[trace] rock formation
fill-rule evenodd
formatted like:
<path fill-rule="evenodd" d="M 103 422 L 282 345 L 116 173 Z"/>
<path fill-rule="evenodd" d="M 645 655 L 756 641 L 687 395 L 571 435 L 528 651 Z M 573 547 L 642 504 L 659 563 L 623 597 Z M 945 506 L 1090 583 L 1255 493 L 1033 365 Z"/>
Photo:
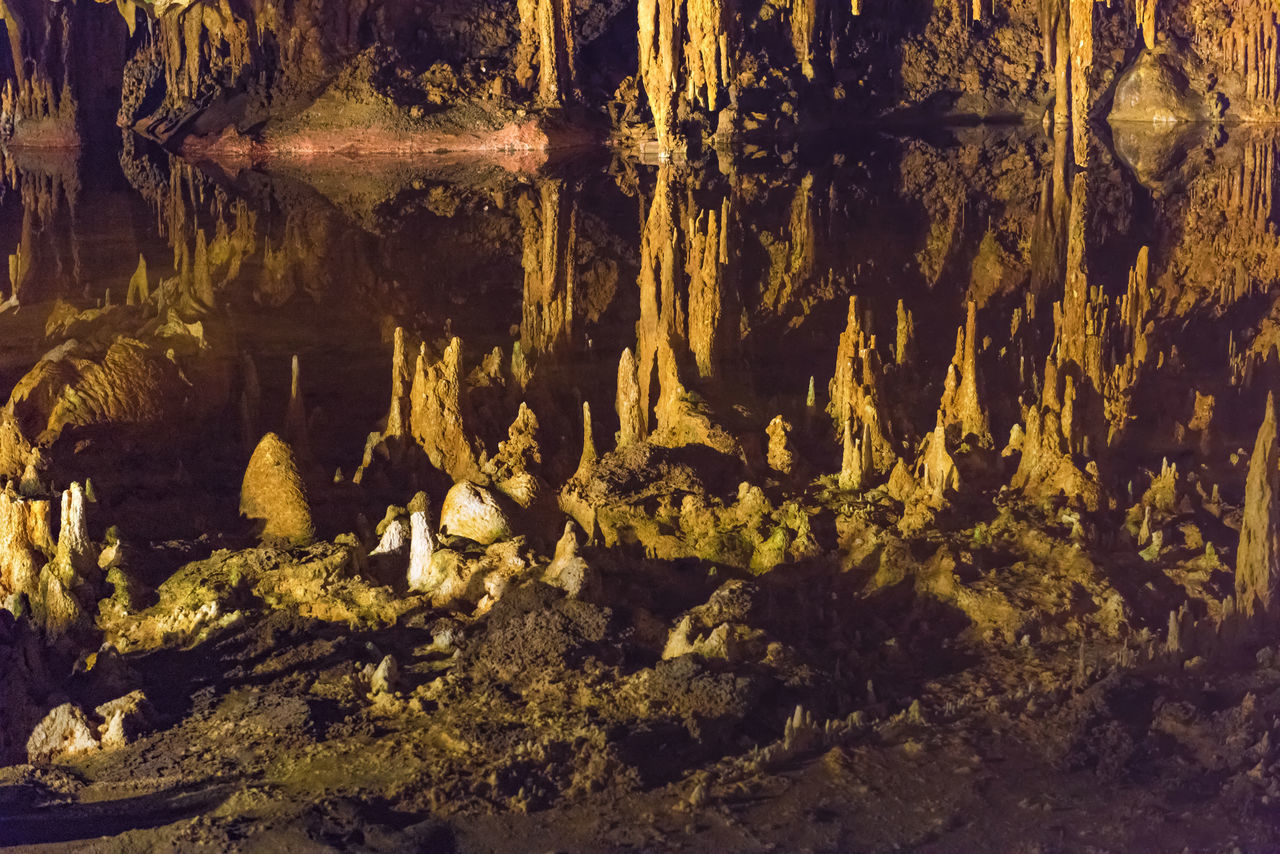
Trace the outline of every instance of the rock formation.
<path fill-rule="evenodd" d="M 1244 503 L 1244 516 L 1241 527 L 1235 574 L 1236 600 L 1243 615 L 1247 618 L 1273 617 L 1280 595 L 1280 474 L 1280 438 L 1278 434 L 1274 398 L 1269 394 L 1262 424 L 1259 429 L 1249 464 Z"/>
<path fill-rule="evenodd" d="M 413 437 L 426 453 L 432 465 L 455 480 L 480 477 L 480 461 L 473 434 L 466 428 L 471 419 L 469 400 L 464 390 L 461 369 L 461 340 L 453 338 L 439 360 L 430 361 L 424 344 L 419 353 L 410 391 L 411 408 L 409 424 Z"/>
<path fill-rule="evenodd" d="M 260 535 L 264 541 L 294 545 L 307 545 L 315 536 L 307 490 L 292 448 L 276 434 L 268 433 L 261 439 L 250 460 L 243 479 L 240 497 L 240 511 L 243 516 L 261 525 Z"/>

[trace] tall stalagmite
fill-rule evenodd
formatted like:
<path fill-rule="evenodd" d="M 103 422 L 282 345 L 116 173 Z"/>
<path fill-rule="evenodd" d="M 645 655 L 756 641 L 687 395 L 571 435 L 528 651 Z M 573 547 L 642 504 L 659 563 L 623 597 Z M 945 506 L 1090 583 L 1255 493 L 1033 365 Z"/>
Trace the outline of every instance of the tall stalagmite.
<path fill-rule="evenodd" d="M 1243 519 L 1237 556 L 1235 583 L 1236 599 L 1242 613 L 1247 617 L 1273 615 L 1280 602 L 1280 438 L 1278 434 L 1274 398 L 1269 393 L 1263 422 L 1257 436 L 1247 478 Z"/>

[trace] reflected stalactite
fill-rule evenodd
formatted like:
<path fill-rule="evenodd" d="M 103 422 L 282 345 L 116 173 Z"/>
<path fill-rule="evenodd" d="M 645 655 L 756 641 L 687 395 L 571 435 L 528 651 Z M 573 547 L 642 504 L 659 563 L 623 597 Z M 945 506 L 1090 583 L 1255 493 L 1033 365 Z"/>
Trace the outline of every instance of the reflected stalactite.
<path fill-rule="evenodd" d="M 673 167 L 664 164 L 659 170 L 653 196 L 642 231 L 640 251 L 640 318 L 638 323 L 636 357 L 642 427 L 647 434 L 655 427 L 650 418 L 654 403 L 653 379 L 658 368 L 661 349 L 675 346 L 674 338 L 683 327 L 676 283 L 677 257 L 679 247 L 673 189 Z"/>
<path fill-rule="evenodd" d="M 738 454 L 737 443 L 714 423 L 703 401 L 686 384 L 686 366 L 692 364 L 703 378 L 716 377 L 726 335 L 722 328 L 728 314 L 724 283 L 728 257 L 725 226 L 731 215 L 728 199 L 722 199 L 720 207 L 701 210 L 691 190 L 681 199 L 676 196 L 678 178 L 673 166 L 665 165 L 658 169 L 657 181 L 641 235 L 640 316 L 637 326 L 636 366 L 641 429 L 657 443 L 669 445 L 704 444 L 726 453 Z"/>
<path fill-rule="evenodd" d="M 808 79 L 812 80 L 814 76 L 813 58 L 814 52 L 813 45 L 817 23 L 817 0 L 791 0 L 791 32 L 792 44 L 803 75 Z"/>
<path fill-rule="evenodd" d="M 1031 261 L 1031 292 L 1038 296 L 1053 291 L 1064 278 L 1066 239 L 1071 211 L 1069 137 L 1065 128 L 1055 127 L 1053 138 L 1053 159 L 1051 167 L 1042 174 L 1040 194 L 1032 236 Z"/>
<path fill-rule="evenodd" d="M 726 196 L 719 210 L 697 211 L 691 190 L 687 203 L 686 238 L 686 272 L 689 278 L 688 303 L 688 339 L 699 373 L 704 380 L 717 376 L 721 349 L 725 335 L 724 325 L 727 319 L 726 275 L 729 262 L 729 233 L 731 214 L 731 200 Z"/>
<path fill-rule="evenodd" d="M 536 197 L 522 199 L 519 207 L 524 236 L 523 254 L 524 284 L 521 348 L 526 358 L 552 353 L 572 343 L 574 333 L 577 280 L 577 203 L 574 191 L 559 181 L 547 180 L 540 185 Z"/>
<path fill-rule="evenodd" d="M 768 246 L 772 259 L 768 283 L 761 300 L 762 309 L 781 315 L 792 308 L 798 293 L 813 275 L 816 266 L 818 230 L 816 224 L 816 207 L 819 202 L 814 193 L 814 176 L 807 172 L 797 185 L 791 201 L 789 222 L 786 234 Z"/>

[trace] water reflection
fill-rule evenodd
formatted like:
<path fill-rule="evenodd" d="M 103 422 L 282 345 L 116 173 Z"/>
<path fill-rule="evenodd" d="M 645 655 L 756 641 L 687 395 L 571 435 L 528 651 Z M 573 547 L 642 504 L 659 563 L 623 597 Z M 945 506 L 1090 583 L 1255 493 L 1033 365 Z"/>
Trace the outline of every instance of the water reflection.
<path fill-rule="evenodd" d="M 249 436 L 269 429 L 305 430 L 313 471 L 349 479 L 369 431 L 386 426 L 394 331 L 407 330 L 407 371 L 420 350 L 432 361 L 458 336 L 463 394 L 476 396 L 481 454 L 494 455 L 522 401 L 537 414 L 551 481 L 573 472 L 582 450 L 581 403 L 589 402 L 602 450 L 615 445 L 620 355 L 631 350 L 639 432 L 669 443 L 710 442 L 763 470 L 778 416 L 811 472 L 839 472 L 849 444 L 875 448 L 875 478 L 889 479 L 898 462 L 923 484 L 977 445 L 963 408 L 981 407 L 995 451 L 1021 455 L 1011 486 L 1033 493 L 1078 495 L 1087 507 L 1169 454 L 1197 466 L 1247 442 L 1255 423 L 1214 413 L 1257 411 L 1258 375 L 1272 376 L 1279 321 L 1268 315 L 1266 292 L 1280 274 L 1274 205 L 1276 138 L 1261 130 L 1201 128 L 1161 136 L 1117 126 L 1112 140 L 1093 140 L 1089 171 L 1077 171 L 1068 141 L 1027 130 L 963 131 L 935 140 L 878 138 L 838 151 L 816 146 L 724 156 L 696 165 L 552 165 L 537 175 L 460 166 L 334 165 L 285 172 L 196 166 L 130 143 L 114 169 L 99 160 L 5 158 L 0 241 L 9 254 L 0 367 L 11 394 L 0 451 L 5 476 L 59 481 L 88 474 L 136 502 L 183 492 L 214 515 L 237 485 Z"/>

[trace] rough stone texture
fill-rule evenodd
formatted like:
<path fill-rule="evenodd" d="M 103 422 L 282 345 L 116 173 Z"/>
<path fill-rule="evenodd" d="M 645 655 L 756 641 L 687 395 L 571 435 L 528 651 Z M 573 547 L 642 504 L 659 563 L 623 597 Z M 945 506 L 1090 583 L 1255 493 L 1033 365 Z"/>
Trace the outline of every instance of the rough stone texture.
<path fill-rule="evenodd" d="M 100 746 L 95 727 L 90 722 L 82 710 L 70 703 L 65 703 L 50 711 L 34 730 L 27 743 L 28 762 L 37 763 L 47 763 L 60 758 L 97 750 Z"/>
<path fill-rule="evenodd" d="M 251 458 L 243 479 L 240 497 L 240 511 L 242 515 L 262 525 L 260 534 L 264 541 L 304 545 L 310 542 L 315 536 L 307 490 L 290 446 L 274 433 L 268 433 L 260 441 Z"/>
<path fill-rule="evenodd" d="M 440 512 L 440 529 L 442 533 L 468 539 L 482 545 L 489 545 L 512 536 L 511 521 L 491 492 L 468 481 L 460 481 L 453 486 L 446 496 Z"/>

